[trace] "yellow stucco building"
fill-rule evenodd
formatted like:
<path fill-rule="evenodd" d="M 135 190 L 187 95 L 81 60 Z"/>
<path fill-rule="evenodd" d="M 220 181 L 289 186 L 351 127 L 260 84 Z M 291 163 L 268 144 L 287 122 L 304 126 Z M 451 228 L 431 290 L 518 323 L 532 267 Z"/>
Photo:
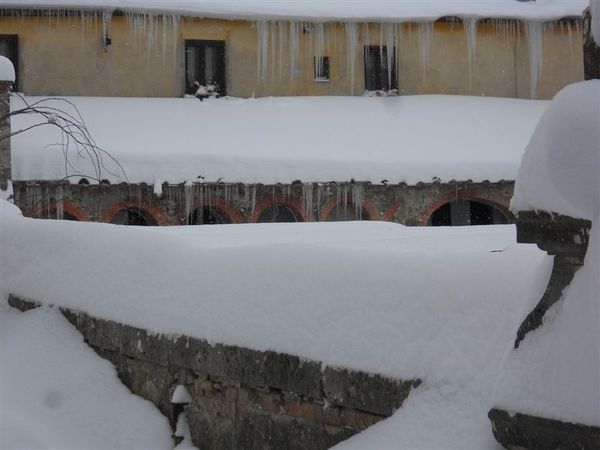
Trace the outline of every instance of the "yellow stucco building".
<path fill-rule="evenodd" d="M 546 21 L 488 18 L 467 19 L 447 16 L 433 20 L 364 21 L 348 20 L 305 21 L 296 19 L 214 17 L 202 18 L 183 13 L 171 14 L 125 11 L 28 9 L 24 2 L 21 8 L 0 8 L 0 52 L 14 60 L 18 71 L 18 89 L 29 95 L 148 96 L 173 97 L 194 92 L 193 81 L 216 83 L 221 93 L 237 97 L 319 95 L 362 95 L 367 90 L 396 90 L 400 94 L 458 94 L 549 99 L 563 86 L 583 79 L 582 36 L 579 17 L 567 17 Z"/>

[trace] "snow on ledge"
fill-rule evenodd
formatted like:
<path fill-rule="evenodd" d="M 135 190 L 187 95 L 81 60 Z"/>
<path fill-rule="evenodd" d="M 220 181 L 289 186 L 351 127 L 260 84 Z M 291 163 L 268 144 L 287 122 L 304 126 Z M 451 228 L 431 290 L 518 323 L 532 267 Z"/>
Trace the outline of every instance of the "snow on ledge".
<path fill-rule="evenodd" d="M 14 67 L 12 63 L 9 59 L 4 56 L 0 55 L 0 81 L 11 82 L 15 82 L 15 72 Z"/>
<path fill-rule="evenodd" d="M 76 105 L 96 142 L 122 164 L 130 182 L 154 184 L 157 179 L 177 184 L 188 181 L 257 183 L 270 184 L 294 182 L 365 181 L 415 184 L 435 181 L 495 181 L 515 179 L 522 155 L 537 123 L 550 102 L 488 97 L 431 95 L 378 98 L 352 97 L 305 97 L 242 99 L 217 99 L 200 102 L 196 99 L 73 97 L 67 98 Z M 60 148 L 48 146 L 60 142 L 59 130 L 49 125 L 13 137 L 13 180 L 56 180 L 65 177 L 65 163 Z M 72 173 L 92 173 L 89 161 L 71 154 Z M 13 118 L 13 130 L 24 128 L 40 120 L 34 115 L 18 115 Z M 105 157 L 105 162 L 114 174 L 104 172 L 102 176 L 113 183 L 125 181 Z M 19 108 L 22 100 L 13 96 L 12 109 Z M 29 96 L 30 102 L 41 99 Z"/>
<path fill-rule="evenodd" d="M 308 0 L 287 1 L 283 0 L 241 0 L 235 1 L 193 0 L 106 0 L 101 2 L 97 0 L 43 0 L 39 1 L 21 0 L 0 1 L 0 7 L 7 8 L 31 9 L 88 10 L 110 11 L 118 9 L 125 12 L 142 13 L 171 14 L 189 16 L 237 19 L 284 19 L 330 21 L 389 21 L 434 20 L 444 16 L 454 16 L 474 18 L 508 18 L 530 20 L 555 20 L 565 17 L 579 17 L 588 5 L 587 0 L 545 0 L 529 1 L 507 0 L 393 0 L 357 0 L 353 1 L 333 0 L 318 1 Z"/>

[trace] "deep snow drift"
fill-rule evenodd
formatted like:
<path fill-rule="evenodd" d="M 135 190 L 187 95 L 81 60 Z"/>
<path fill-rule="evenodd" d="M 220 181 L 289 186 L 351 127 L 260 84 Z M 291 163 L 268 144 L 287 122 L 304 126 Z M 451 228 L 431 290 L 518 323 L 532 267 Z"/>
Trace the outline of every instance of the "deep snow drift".
<path fill-rule="evenodd" d="M 100 358 L 84 343 L 81 335 L 55 310 L 45 308 L 22 313 L 7 306 L 6 299 L 1 299 L 0 307 L 0 449 L 172 449 L 171 430 L 167 419 L 149 402 L 133 395 L 121 384 L 111 363 Z"/>
<path fill-rule="evenodd" d="M 548 102 L 513 99 L 431 95 L 382 98 L 345 97 L 315 97 L 199 100 L 193 99 L 68 97 L 76 105 L 97 144 L 117 159 L 123 166 L 130 182 L 154 183 L 159 180 L 177 183 L 188 181 L 215 181 L 255 183 L 323 182 L 336 181 L 406 182 L 410 184 L 421 182 L 461 180 L 484 181 L 514 180 L 525 148 Z M 63 154 L 60 148 L 48 145 L 62 142 L 58 129 L 48 124 L 13 138 L 13 176 L 15 180 L 60 179 L 66 175 Z M 68 173 L 92 173 L 89 158 L 84 160 L 73 152 L 69 159 Z M 13 116 L 13 129 L 17 130 L 42 120 L 39 116 L 29 114 Z M 114 174 L 104 171 L 101 177 L 114 182 L 124 181 L 121 171 L 105 157 L 105 164 Z M 22 106 L 20 98 L 12 97 L 12 109 Z M 76 114 L 67 104 L 58 102 L 55 105 Z M 30 103 L 41 99 L 29 97 Z"/>
<path fill-rule="evenodd" d="M 365 435 L 373 447 L 414 448 L 496 448 L 486 414 L 492 404 L 493 381 L 503 355 L 510 348 L 522 316 L 544 291 L 553 261 L 532 245 L 515 245 L 514 226 L 438 228 L 411 228 L 384 222 L 271 224 L 171 227 L 130 227 L 105 224 L 30 219 L 6 214 L 2 216 L 0 245 L 4 289 L 16 294 L 85 311 L 97 317 L 115 320 L 162 333 L 179 333 L 257 349 L 283 351 L 330 364 L 405 378 L 420 377 L 425 381 L 396 415 Z M 360 439 L 346 444 L 366 447 Z"/>
<path fill-rule="evenodd" d="M 514 0 L 386 0 L 355 0 L 351 1 L 333 0 L 320 1 L 308 0 L 239 0 L 235 1 L 193 0 L 1 0 L 0 6 L 26 8 L 86 9 L 107 10 L 119 9 L 131 12 L 146 12 L 189 15 L 193 16 L 255 19 L 259 18 L 276 19 L 302 19 L 323 21 L 332 20 L 371 20 L 378 21 L 435 20 L 443 16 L 459 16 L 483 18 L 515 18 L 545 20 L 558 19 L 567 16 L 579 16 L 587 5 L 587 0 L 538 0 L 534 2 L 525 2 Z"/>
<path fill-rule="evenodd" d="M 547 312 L 544 325 L 536 331 L 529 334 L 517 350 L 511 353 L 503 367 L 503 373 L 498 382 L 496 404 L 503 408 L 540 416 L 599 426 L 600 423 L 600 326 L 600 81 L 594 80 L 571 85 L 559 92 L 542 118 L 526 151 L 516 184 L 514 198 L 511 206 L 513 210 L 541 210 L 591 220 L 592 226 L 589 245 L 583 267 L 579 269 L 570 285 L 563 293 L 563 298 Z"/>

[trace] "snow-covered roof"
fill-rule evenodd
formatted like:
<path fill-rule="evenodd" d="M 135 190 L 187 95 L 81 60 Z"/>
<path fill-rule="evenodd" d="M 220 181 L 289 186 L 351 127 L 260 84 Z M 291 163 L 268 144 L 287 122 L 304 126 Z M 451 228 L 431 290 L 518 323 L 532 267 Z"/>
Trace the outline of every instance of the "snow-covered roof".
<path fill-rule="evenodd" d="M 567 86 L 558 93 L 541 119 L 525 152 L 518 176 L 511 206 L 515 211 L 534 210 L 550 211 L 578 218 L 595 220 L 600 212 L 600 80 L 589 80 Z"/>
<path fill-rule="evenodd" d="M 8 8 L 85 10 L 90 9 L 104 11 L 117 9 L 127 12 L 138 12 L 192 16 L 249 19 L 297 19 L 323 21 L 360 21 L 364 20 L 381 21 L 431 20 L 446 16 L 493 18 L 514 18 L 530 20 L 552 20 L 572 16 L 579 16 L 588 5 L 588 0 L 545 0 L 529 1 L 507 0 L 312 0 L 134 0 L 1 0 L 0 7 Z"/>
<path fill-rule="evenodd" d="M 378 98 L 356 97 L 305 97 L 242 99 L 211 99 L 201 102 L 194 98 L 134 98 L 72 97 L 68 99 L 77 106 L 97 144 L 118 160 L 124 168 L 130 182 L 154 183 L 159 180 L 175 183 L 197 180 L 272 184 L 293 182 L 365 181 L 415 184 L 421 182 L 460 180 L 485 181 L 514 180 L 525 148 L 539 119 L 550 102 L 518 99 L 431 95 Z M 12 142 L 13 176 L 14 180 L 57 180 L 65 176 L 65 161 L 60 148 L 50 146 L 62 141 L 57 128 L 47 124 L 14 137 Z M 69 173 L 92 173 L 90 160 L 71 154 Z M 23 129 L 39 121 L 35 115 L 15 115 L 12 120 L 13 130 Z M 101 176 L 113 182 L 124 181 L 118 169 L 105 157 L 105 162 L 115 175 L 105 172 Z M 22 106 L 20 98 L 13 96 L 12 109 Z M 56 102 L 56 106 L 74 113 L 67 104 Z M 41 98 L 30 97 L 27 101 L 35 101 Z"/>

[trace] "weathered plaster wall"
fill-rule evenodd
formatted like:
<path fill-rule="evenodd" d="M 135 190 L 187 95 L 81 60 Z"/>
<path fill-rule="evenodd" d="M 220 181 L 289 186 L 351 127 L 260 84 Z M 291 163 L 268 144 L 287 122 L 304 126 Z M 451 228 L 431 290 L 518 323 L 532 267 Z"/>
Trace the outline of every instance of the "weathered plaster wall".
<path fill-rule="evenodd" d="M 263 210 L 276 203 L 290 208 L 300 221 L 324 221 L 337 213 L 340 218 L 346 216 L 349 221 L 357 218 L 356 205 L 360 205 L 364 218 L 397 222 L 407 225 L 426 225 L 432 213 L 446 203 L 456 200 L 475 200 L 495 206 L 511 221 L 513 217 L 508 210 L 515 183 L 509 181 L 494 183 L 475 183 L 461 182 L 414 185 L 377 185 L 365 183 L 294 184 L 288 185 L 198 184 L 193 187 L 163 184 L 162 195 L 156 196 L 151 185 L 102 185 L 60 184 L 53 182 L 14 182 L 14 202 L 20 207 L 26 216 L 56 218 L 57 200 L 65 212 L 80 220 L 108 222 L 121 210 L 129 207 L 143 210 L 157 225 L 177 225 L 186 224 L 188 214 L 195 209 L 206 204 L 228 215 L 232 223 L 256 222 Z"/>
<path fill-rule="evenodd" d="M 153 402 L 174 423 L 177 410 L 170 402 L 176 385 L 184 385 L 193 397 L 188 413 L 193 442 L 200 448 L 213 449 L 257 448 L 266 449 L 326 449 L 392 414 L 422 381 L 417 379 L 405 381 L 323 365 L 319 362 L 302 359 L 292 355 L 217 344 L 212 345 L 203 340 L 179 335 L 160 335 L 112 321 L 98 319 L 77 311 L 61 309 L 62 313 L 82 334 L 86 342 L 97 352 L 114 363 L 121 379 L 133 392 Z M 10 295 L 9 303 L 23 311 L 37 306 L 33 302 Z"/>
<path fill-rule="evenodd" d="M 324 55 L 330 56 L 331 80 L 327 82 L 315 82 L 313 78 L 314 56 L 311 31 L 300 34 L 298 59 L 294 67 L 290 69 L 290 46 L 286 36 L 280 52 L 279 37 L 274 39 L 275 51 L 266 58 L 268 62 L 263 78 L 258 76 L 257 52 L 257 26 L 254 22 L 208 19 L 182 18 L 175 30 L 169 18 L 163 34 L 162 18 L 153 23 L 157 38 L 150 39 L 123 16 L 113 16 L 110 25 L 111 45 L 105 51 L 102 35 L 102 17 L 85 16 L 83 20 L 79 17 L 0 16 L 0 34 L 17 34 L 19 38 L 20 87 L 26 94 L 33 95 L 179 96 L 184 93 L 184 40 L 190 39 L 226 40 L 228 94 L 243 97 L 274 95 L 361 95 L 364 90 L 363 41 L 375 45 L 385 42 L 385 34 L 376 23 L 368 24 L 368 29 L 361 24 L 357 26 L 358 45 L 355 54 L 354 76 L 350 77 L 345 26 L 340 23 L 325 24 L 326 40 Z M 400 94 L 465 94 L 530 98 L 529 44 L 522 24 L 516 22 L 480 23 L 477 30 L 476 49 L 470 73 L 465 25 L 458 20 L 434 23 L 427 67 L 423 69 L 419 24 L 399 24 L 398 73 Z M 582 33 L 578 22 L 565 22 L 544 32 L 543 66 L 536 93 L 536 98 L 550 98 L 565 85 L 583 79 Z"/>

